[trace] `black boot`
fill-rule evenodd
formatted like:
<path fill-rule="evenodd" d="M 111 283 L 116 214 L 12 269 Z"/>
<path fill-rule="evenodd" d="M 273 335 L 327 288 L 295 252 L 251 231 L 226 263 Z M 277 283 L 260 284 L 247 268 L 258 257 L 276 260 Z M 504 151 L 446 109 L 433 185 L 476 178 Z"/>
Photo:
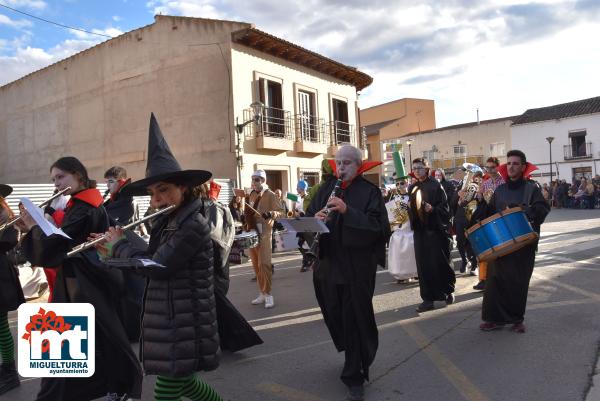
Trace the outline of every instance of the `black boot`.
<path fill-rule="evenodd" d="M 1 395 L 19 386 L 20 386 L 20 382 L 17 371 L 15 365 L 14 360 L 13 362 L 0 365 L 0 395 Z"/>

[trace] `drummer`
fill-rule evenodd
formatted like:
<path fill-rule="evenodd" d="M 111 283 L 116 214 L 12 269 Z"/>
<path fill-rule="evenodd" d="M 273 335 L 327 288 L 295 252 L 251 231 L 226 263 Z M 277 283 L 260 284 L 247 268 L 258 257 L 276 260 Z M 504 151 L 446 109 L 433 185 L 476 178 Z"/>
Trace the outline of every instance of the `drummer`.
<path fill-rule="evenodd" d="M 265 309 L 274 307 L 274 299 L 271 293 L 271 288 L 272 270 L 271 265 L 272 243 L 272 230 L 276 218 L 280 217 L 283 209 L 274 192 L 270 190 L 266 183 L 266 172 L 263 170 L 256 170 L 252 176 L 252 191 L 246 200 L 246 205 L 251 207 L 245 207 L 244 211 L 246 228 L 256 230 L 260 237 L 258 246 L 249 249 L 253 267 L 256 275 L 259 288 L 259 296 L 251 302 L 254 306 L 264 304 Z"/>
<path fill-rule="evenodd" d="M 483 322 L 479 328 L 484 331 L 489 331 L 501 328 L 506 324 L 511 324 L 511 330 L 518 333 L 525 333 L 524 319 L 529 283 L 534 268 L 537 240 L 535 242 L 507 255 L 488 263 L 487 277 L 483 300 L 482 316 Z M 551 209 L 543 196 L 538 184 L 524 177 L 524 173 L 531 165 L 527 162 L 525 154 L 519 150 L 512 150 L 507 153 L 507 169 L 508 179 L 506 183 L 498 186 L 488 203 L 481 199 L 473 218 L 476 222 L 507 208 L 518 206 L 523 208 L 535 231 L 539 234 L 541 225 Z"/>

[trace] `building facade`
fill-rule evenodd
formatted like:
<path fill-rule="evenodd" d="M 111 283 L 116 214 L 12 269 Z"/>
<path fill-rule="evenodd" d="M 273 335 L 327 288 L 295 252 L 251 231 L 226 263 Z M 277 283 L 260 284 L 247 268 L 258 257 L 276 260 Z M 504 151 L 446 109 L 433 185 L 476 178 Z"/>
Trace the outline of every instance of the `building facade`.
<path fill-rule="evenodd" d="M 371 76 L 259 30 L 249 23 L 156 15 L 154 23 L 124 34 L 1 87 L 0 98 L 0 181 L 18 183 L 39 183 L 48 181 L 48 167 L 60 156 L 73 155 L 83 160 L 93 178 L 100 179 L 107 168 L 116 164 L 124 166 L 134 179 L 142 177 L 145 169 L 149 113 L 154 112 L 173 152 L 184 168 L 197 168 L 211 170 L 214 176 L 235 180 L 240 188 L 249 186 L 251 173 L 258 168 L 266 169 L 271 187 L 294 191 L 297 179 L 305 178 L 316 182 L 322 158 L 334 152 L 343 143 L 361 144 L 358 132 L 357 92 L 372 83 Z M 238 130 L 236 125 L 254 119 L 249 105 L 256 102 L 264 104 L 257 119 Z"/>
<path fill-rule="evenodd" d="M 506 153 L 511 147 L 511 124 L 515 117 L 500 118 L 449 126 L 419 133 L 415 132 L 401 138 L 405 157 L 411 159 L 422 157 L 428 160 L 432 168 L 443 168 L 447 174 L 451 174 L 465 163 L 472 163 L 482 166 L 489 156 L 497 157 L 501 163 L 506 161 Z"/>
<path fill-rule="evenodd" d="M 596 97 L 547 107 L 526 110 L 524 114 L 517 118 L 511 128 L 511 135 L 513 146 L 525 152 L 527 159 L 539 168 L 532 176 L 541 183 L 549 182 L 552 172 L 552 179 L 563 179 L 571 183 L 573 179 L 590 178 L 600 173 L 600 97 Z"/>
<path fill-rule="evenodd" d="M 390 179 L 394 171 L 391 155 L 393 151 L 402 149 L 402 140 L 404 136 L 416 132 L 431 130 L 436 127 L 434 101 L 426 99 L 403 98 L 398 100 L 360 110 L 360 116 L 361 130 L 366 137 L 367 151 L 370 159 L 384 162 L 382 166 L 372 170 L 369 174 L 365 174 L 366 178 L 375 183 L 380 184 Z"/>

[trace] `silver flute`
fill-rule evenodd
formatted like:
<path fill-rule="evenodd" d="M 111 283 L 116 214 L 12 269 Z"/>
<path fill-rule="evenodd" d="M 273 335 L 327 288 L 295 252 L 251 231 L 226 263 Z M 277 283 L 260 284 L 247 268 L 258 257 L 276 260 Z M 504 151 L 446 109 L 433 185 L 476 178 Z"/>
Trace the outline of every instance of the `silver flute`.
<path fill-rule="evenodd" d="M 139 225 L 159 215 L 176 208 L 175 204 L 170 206 L 166 207 L 139 220 L 133 222 L 122 227 L 123 231 L 124 230 L 130 229 Z M 101 242 L 106 239 L 106 234 L 95 239 L 81 244 L 75 247 L 70 251 L 67 254 L 68 257 L 72 256 L 78 253 L 88 249 Z"/>
<path fill-rule="evenodd" d="M 47 206 L 49 204 L 55 199 L 71 189 L 71 187 L 66 187 L 66 188 L 60 191 L 59 191 L 39 205 L 40 208 Z M 18 216 L 1 225 L 0 226 L 0 233 L 4 231 L 4 230 L 18 222 L 22 219 L 22 216 Z"/>

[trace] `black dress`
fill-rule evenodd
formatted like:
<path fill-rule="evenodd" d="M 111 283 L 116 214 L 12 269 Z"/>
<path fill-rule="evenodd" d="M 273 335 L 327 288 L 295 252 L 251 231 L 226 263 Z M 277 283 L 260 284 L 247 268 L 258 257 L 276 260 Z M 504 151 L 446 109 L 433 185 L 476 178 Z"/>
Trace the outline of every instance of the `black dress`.
<path fill-rule="evenodd" d="M 65 213 L 62 229 L 72 240 L 56 235 L 46 236 L 38 226 L 34 226 L 23 240 L 22 246 L 24 254 L 33 265 L 42 266 L 60 266 L 56 279 L 53 297 L 53 302 L 59 303 L 70 302 L 90 303 L 95 307 L 96 345 L 96 370 L 91 378 L 43 378 L 37 401 L 82 401 L 91 400 L 104 396 L 109 392 L 122 394 L 127 393 L 130 397 L 139 398 L 141 394 L 142 369 L 129 343 L 120 314 L 119 301 L 123 286 L 123 275 L 120 271 L 104 269 L 99 262 L 94 248 L 68 258 L 65 254 L 75 246 L 86 241 L 90 233 L 104 233 L 108 227 L 108 217 L 103 207 L 101 194 L 96 189 L 88 189 L 72 196 Z M 67 291 L 67 281 L 70 287 Z"/>
<path fill-rule="evenodd" d="M 419 181 L 408 189 L 410 199 L 409 216 L 414 235 L 415 256 L 419 278 L 420 294 L 423 301 L 437 301 L 446 300 L 447 296 L 454 292 L 456 279 L 450 258 L 450 236 L 448 230 L 450 222 L 450 212 L 446 194 L 440 183 L 428 176 L 424 181 Z M 430 204 L 434 209 L 429 213 L 423 212 L 419 213 L 417 209 L 417 193 L 420 193 L 421 200 Z"/>
<path fill-rule="evenodd" d="M 511 324 L 520 323 L 524 320 L 529 284 L 533 271 L 537 246 L 536 242 L 488 263 L 486 285 L 483 300 L 482 321 L 498 324 Z M 535 231 L 539 234 L 541 225 L 550 211 L 550 207 L 544 198 L 538 185 L 532 181 L 520 179 L 516 181 L 510 181 L 498 187 L 487 206 L 484 201 L 480 203 L 473 219 L 481 220 L 507 208 L 519 206 L 523 208 Z"/>

